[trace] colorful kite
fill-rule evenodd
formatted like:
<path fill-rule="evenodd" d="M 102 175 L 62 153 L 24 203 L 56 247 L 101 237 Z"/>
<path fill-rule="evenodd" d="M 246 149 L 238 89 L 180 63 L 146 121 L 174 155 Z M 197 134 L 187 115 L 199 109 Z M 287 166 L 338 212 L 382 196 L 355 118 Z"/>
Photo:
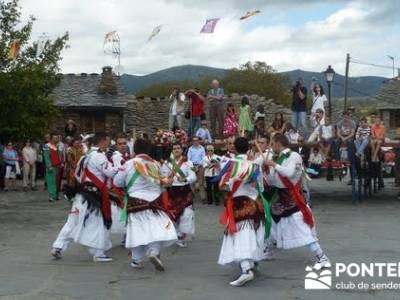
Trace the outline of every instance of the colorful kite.
<path fill-rule="evenodd" d="M 21 43 L 20 39 L 17 39 L 11 42 L 9 51 L 8 55 L 9 59 L 17 59 L 15 58 L 19 55 L 21 44 Z"/>
<path fill-rule="evenodd" d="M 214 18 L 212 19 L 208 19 L 202 28 L 200 32 L 201 33 L 213 33 L 215 28 L 217 24 L 220 19 L 221 18 Z"/>
<path fill-rule="evenodd" d="M 159 34 L 162 28 L 162 25 L 158 25 L 160 26 L 156 26 L 153 30 L 147 41 L 148 42 L 150 42 L 155 36 Z"/>
<path fill-rule="evenodd" d="M 248 12 L 244 15 L 240 17 L 240 20 L 244 20 L 253 16 L 260 13 L 262 11 L 258 10 L 253 11 L 249 12 Z"/>

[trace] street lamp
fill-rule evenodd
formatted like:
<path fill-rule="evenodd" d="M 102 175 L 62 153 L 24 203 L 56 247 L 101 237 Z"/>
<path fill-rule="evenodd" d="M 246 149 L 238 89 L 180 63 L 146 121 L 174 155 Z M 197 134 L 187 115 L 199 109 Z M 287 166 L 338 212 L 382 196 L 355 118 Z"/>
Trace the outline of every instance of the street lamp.
<path fill-rule="evenodd" d="M 331 97 L 332 99 L 331 90 L 332 82 L 334 81 L 335 73 L 334 69 L 333 69 L 330 64 L 325 72 L 324 71 L 326 82 L 327 80 L 328 88 L 328 96 L 329 114 L 329 115 L 330 120 L 332 116 L 332 112 Z"/>

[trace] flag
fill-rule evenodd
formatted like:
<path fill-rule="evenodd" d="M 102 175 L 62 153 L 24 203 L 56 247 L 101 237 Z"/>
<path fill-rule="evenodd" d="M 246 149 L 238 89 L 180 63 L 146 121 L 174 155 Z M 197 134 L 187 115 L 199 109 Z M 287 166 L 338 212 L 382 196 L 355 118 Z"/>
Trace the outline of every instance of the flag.
<path fill-rule="evenodd" d="M 254 11 L 248 12 L 244 15 L 240 17 L 240 20 L 244 20 L 253 16 L 261 12 L 260 10 L 256 10 Z"/>
<path fill-rule="evenodd" d="M 20 51 L 21 43 L 22 42 L 18 39 L 15 40 L 11 42 L 9 51 L 8 55 L 9 59 L 15 59 L 18 55 Z"/>
<path fill-rule="evenodd" d="M 214 18 L 212 19 L 208 19 L 202 28 L 200 32 L 201 33 L 213 33 L 216 26 L 216 25 L 220 19 L 221 18 Z"/>
<path fill-rule="evenodd" d="M 147 41 L 148 42 L 150 42 L 155 36 L 159 34 L 162 28 L 162 25 L 158 25 L 160 26 L 156 26 L 153 30 Z"/>

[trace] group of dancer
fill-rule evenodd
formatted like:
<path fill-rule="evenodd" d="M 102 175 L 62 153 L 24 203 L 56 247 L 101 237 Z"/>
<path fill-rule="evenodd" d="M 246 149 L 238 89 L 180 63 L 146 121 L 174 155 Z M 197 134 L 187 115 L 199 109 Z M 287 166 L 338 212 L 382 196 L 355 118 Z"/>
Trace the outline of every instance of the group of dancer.
<path fill-rule="evenodd" d="M 96 262 L 107 262 L 113 260 L 105 252 L 112 247 L 110 232 L 118 232 L 124 235 L 124 245 L 130 252 L 130 267 L 138 269 L 143 268 L 145 260 L 151 261 L 156 270 L 164 271 L 164 265 L 160 257 L 161 249 L 175 244 L 180 247 L 187 247 L 187 241 L 193 238 L 195 233 L 195 217 L 192 187 L 197 178 L 191 162 L 184 160 L 181 144 L 174 144 L 170 158 L 161 163 L 150 157 L 153 146 L 148 139 L 139 138 L 134 142 L 135 157 L 126 161 L 117 160 L 110 162 L 105 154 L 111 140 L 103 133 L 97 133 L 93 139 L 93 146 L 81 160 L 76 170 L 76 178 L 79 183 L 67 221 L 53 244 L 51 254 L 55 258 L 60 260 L 70 241 L 86 246 Z M 301 183 L 303 170 L 302 157 L 288 148 L 288 140 L 284 135 L 276 134 L 270 143 L 268 136 L 259 136 L 256 143 L 258 151 L 255 155 L 248 155 L 250 149 L 248 139 L 241 137 L 229 139 L 228 152 L 218 161 L 219 175 L 213 179 L 225 196 L 225 205 L 220 217 L 220 222 L 226 226 L 218 262 L 222 265 L 235 264 L 241 268 L 241 274 L 228 284 L 232 286 L 241 286 L 254 279 L 260 260 L 271 259 L 275 248 L 287 249 L 305 246 L 312 252 L 316 259 L 314 268 L 318 270 L 325 267 L 330 267 L 330 261 L 321 248 L 315 230 L 315 220 L 311 210 L 303 196 Z"/>

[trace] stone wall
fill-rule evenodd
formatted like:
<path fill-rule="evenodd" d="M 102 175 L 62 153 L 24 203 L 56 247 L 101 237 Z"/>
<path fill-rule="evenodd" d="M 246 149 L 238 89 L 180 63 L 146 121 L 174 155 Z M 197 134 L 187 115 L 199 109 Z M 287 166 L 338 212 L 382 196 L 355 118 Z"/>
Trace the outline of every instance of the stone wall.
<path fill-rule="evenodd" d="M 126 130 L 130 130 L 134 129 L 152 134 L 154 133 L 157 128 L 168 129 L 168 115 L 170 107 L 170 103 L 168 97 L 147 98 L 137 98 L 134 96 L 127 96 L 128 104 L 124 117 L 126 126 Z M 266 115 L 266 123 L 271 124 L 276 112 L 282 112 L 284 115 L 286 120 L 290 120 L 291 110 L 281 105 L 277 104 L 271 99 L 256 95 L 250 96 L 250 103 L 253 109 L 253 114 L 255 114 L 255 110 L 258 105 L 263 104 Z M 236 112 L 239 112 L 241 97 L 239 94 L 232 94 L 226 97 L 226 103 L 233 103 L 235 106 Z M 183 126 L 185 130 L 188 128 L 188 120 L 184 119 L 184 123 Z M 208 106 L 206 102 L 205 112 L 208 120 Z"/>

